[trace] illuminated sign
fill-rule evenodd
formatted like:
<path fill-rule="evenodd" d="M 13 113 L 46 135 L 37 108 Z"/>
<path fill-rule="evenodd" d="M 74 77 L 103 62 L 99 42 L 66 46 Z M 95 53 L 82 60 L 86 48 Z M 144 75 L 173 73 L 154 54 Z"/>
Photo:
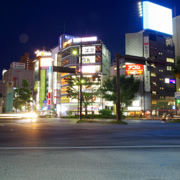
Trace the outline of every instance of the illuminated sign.
<path fill-rule="evenodd" d="M 73 43 L 86 42 L 90 42 L 97 41 L 97 37 L 84 37 L 82 38 L 73 38 Z"/>
<path fill-rule="evenodd" d="M 97 66 L 82 66 L 82 72 L 85 73 L 95 73 L 100 72 L 100 68 L 101 70 L 100 66 L 96 65 Z"/>
<path fill-rule="evenodd" d="M 96 48 L 95 50 L 95 46 L 85 46 L 87 47 L 82 47 L 82 54 L 95 54 Z"/>
<path fill-rule="evenodd" d="M 82 59 L 82 63 L 85 64 L 91 63 L 95 63 L 95 56 L 83 56 Z"/>
<path fill-rule="evenodd" d="M 40 67 L 47 67 L 52 66 L 52 58 L 41 58 L 40 61 Z"/>
<path fill-rule="evenodd" d="M 40 106 L 42 107 L 43 106 L 43 102 L 45 98 L 45 92 L 46 78 L 46 70 L 41 70 L 40 73 Z"/>
<path fill-rule="evenodd" d="M 45 51 L 41 51 L 37 50 L 35 53 L 37 57 L 42 56 L 51 56 L 51 52 Z"/>
<path fill-rule="evenodd" d="M 168 8 L 152 3 L 148 1 L 144 1 L 143 4 L 143 27 L 144 29 L 148 29 L 164 33 L 171 35 L 173 34 L 173 31 L 172 26 L 173 28 L 172 21 L 172 10 Z"/>
<path fill-rule="evenodd" d="M 63 48 L 67 47 L 67 46 L 72 44 L 72 39 L 69 39 L 69 40 L 63 43 Z"/>
<path fill-rule="evenodd" d="M 144 38 L 144 56 L 145 58 L 149 58 L 149 38 L 150 37 L 146 36 Z"/>
<path fill-rule="evenodd" d="M 175 84 L 176 84 L 176 80 L 174 79 L 165 78 L 165 83 L 170 84 L 168 83 Z"/>
<path fill-rule="evenodd" d="M 141 64 L 126 64 L 126 75 L 142 75 L 143 73 L 143 65 Z"/>
<path fill-rule="evenodd" d="M 59 48 L 62 49 L 62 36 L 60 36 L 59 41 Z"/>

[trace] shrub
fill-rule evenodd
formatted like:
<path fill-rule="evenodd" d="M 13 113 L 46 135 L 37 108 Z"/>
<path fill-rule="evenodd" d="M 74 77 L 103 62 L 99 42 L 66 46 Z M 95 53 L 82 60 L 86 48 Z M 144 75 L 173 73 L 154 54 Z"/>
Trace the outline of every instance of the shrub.
<path fill-rule="evenodd" d="M 112 114 L 112 110 L 107 109 L 103 109 L 99 111 L 100 114 L 104 116 L 111 116 Z"/>

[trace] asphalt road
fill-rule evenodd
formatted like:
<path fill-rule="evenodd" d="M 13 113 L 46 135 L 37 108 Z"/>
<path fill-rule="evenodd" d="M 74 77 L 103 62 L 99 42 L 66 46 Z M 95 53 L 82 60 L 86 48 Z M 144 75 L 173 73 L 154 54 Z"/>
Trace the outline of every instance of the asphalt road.
<path fill-rule="evenodd" d="M 44 179 L 42 180 L 59 179 L 68 180 L 73 179 L 88 180 L 93 179 L 97 180 L 123 179 L 162 180 L 170 179 L 173 180 L 180 179 L 180 124 L 172 123 L 163 123 L 157 120 L 134 120 L 128 121 L 128 125 L 100 124 L 89 123 L 83 124 L 76 124 L 74 121 L 41 119 L 33 123 L 26 120 L 13 121 L 5 122 L 0 120 L 0 179 L 5 180 L 13 179 L 17 180 L 32 179 Z"/>

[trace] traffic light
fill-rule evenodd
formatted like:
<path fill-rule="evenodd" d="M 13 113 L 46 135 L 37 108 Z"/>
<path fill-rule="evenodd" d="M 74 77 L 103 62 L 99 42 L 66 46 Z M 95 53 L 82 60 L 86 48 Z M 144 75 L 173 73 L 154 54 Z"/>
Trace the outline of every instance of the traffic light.
<path fill-rule="evenodd" d="M 176 100 L 177 104 L 180 104 L 180 99 L 178 99 Z"/>

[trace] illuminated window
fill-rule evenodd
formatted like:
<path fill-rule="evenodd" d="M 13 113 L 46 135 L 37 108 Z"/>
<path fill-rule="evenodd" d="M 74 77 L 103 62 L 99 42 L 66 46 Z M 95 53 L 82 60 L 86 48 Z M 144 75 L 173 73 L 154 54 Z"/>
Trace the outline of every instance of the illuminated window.
<path fill-rule="evenodd" d="M 174 63 L 174 59 L 172 58 L 166 58 L 166 60 L 167 62 Z"/>
<path fill-rule="evenodd" d="M 156 73 L 151 73 L 152 78 L 153 77 L 156 77 Z"/>
<path fill-rule="evenodd" d="M 152 104 L 157 104 L 157 102 L 158 101 L 154 100 L 153 99 Z"/>
<path fill-rule="evenodd" d="M 161 81 L 165 80 L 163 78 L 159 78 L 160 82 Z"/>
<path fill-rule="evenodd" d="M 160 90 L 164 90 L 164 87 L 160 87 Z"/>
<path fill-rule="evenodd" d="M 156 82 L 152 82 L 152 84 L 156 86 L 158 84 Z"/>
<path fill-rule="evenodd" d="M 167 66 L 167 70 L 170 71 L 172 71 L 172 66 Z"/>
<path fill-rule="evenodd" d="M 152 91 L 152 94 L 156 95 L 158 93 L 156 91 Z"/>
<path fill-rule="evenodd" d="M 163 72 L 163 70 L 159 69 L 159 72 Z"/>

